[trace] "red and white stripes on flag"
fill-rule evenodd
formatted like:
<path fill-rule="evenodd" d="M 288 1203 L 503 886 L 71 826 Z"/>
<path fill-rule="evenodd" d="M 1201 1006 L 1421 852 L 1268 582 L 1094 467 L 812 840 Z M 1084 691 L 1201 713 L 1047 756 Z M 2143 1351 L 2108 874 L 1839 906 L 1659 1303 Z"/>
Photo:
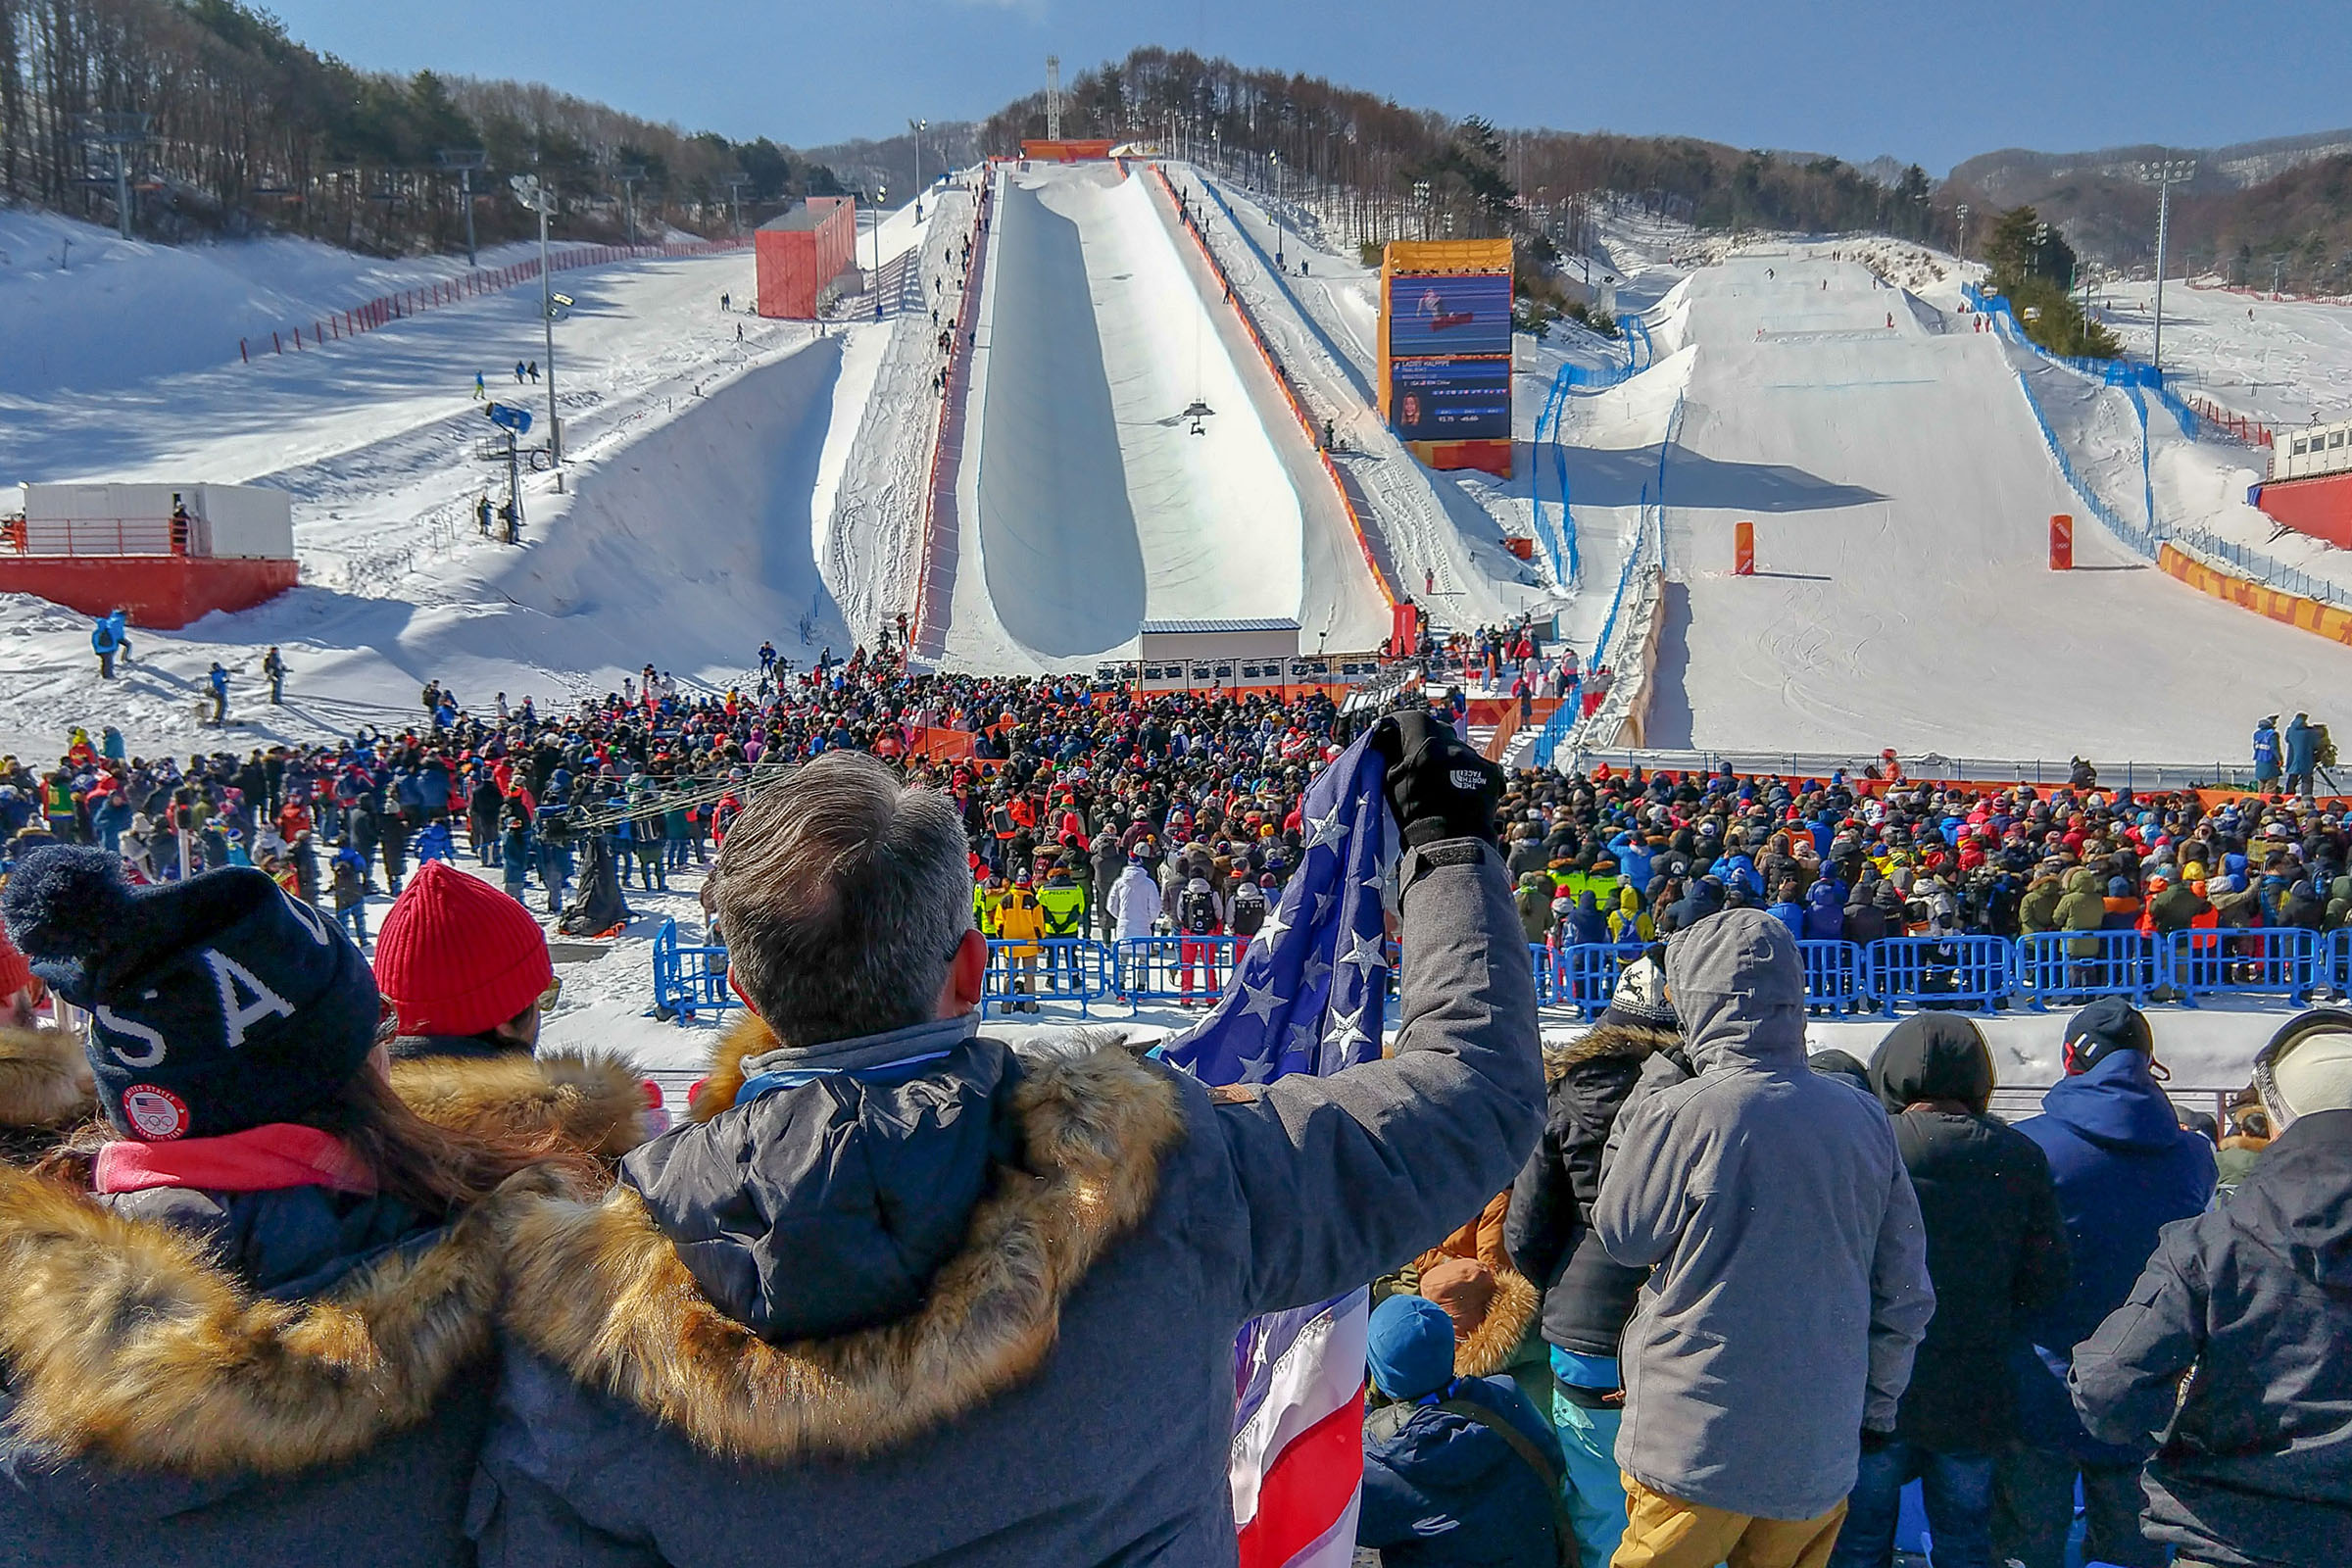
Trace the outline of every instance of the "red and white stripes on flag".
<path fill-rule="evenodd" d="M 1359 1289 L 1332 1301 L 1256 1318 L 1236 1345 L 1239 1409 L 1228 1473 L 1242 1568 L 1348 1568 L 1352 1559 L 1362 1470 L 1362 1433 L 1369 1291 Z"/>

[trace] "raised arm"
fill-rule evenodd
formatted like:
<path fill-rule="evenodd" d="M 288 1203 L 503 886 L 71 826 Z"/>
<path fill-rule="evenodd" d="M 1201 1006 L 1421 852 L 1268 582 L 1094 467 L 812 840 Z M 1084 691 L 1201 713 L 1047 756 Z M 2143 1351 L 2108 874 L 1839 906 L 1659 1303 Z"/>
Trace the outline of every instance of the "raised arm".
<path fill-rule="evenodd" d="M 1533 981 L 1501 859 L 1491 843 L 1460 837 L 1406 851 L 1400 870 L 1401 1021 L 1394 1056 L 1321 1078 L 1297 1075 L 1272 1082 L 1257 1099 L 1216 1108 L 1250 1224 L 1247 1309 L 1251 1314 L 1334 1297 L 1423 1251 L 1474 1215 L 1517 1175 L 1541 1129 L 1543 1097 Z"/>

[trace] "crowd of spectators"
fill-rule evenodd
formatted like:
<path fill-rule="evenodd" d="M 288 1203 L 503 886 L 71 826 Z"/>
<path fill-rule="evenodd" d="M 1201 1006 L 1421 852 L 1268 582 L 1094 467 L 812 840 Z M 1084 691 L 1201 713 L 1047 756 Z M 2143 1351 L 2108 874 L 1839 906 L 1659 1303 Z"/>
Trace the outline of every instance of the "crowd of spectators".
<path fill-rule="evenodd" d="M 436 682 L 416 725 L 323 746 L 152 762 L 78 732 L 54 769 L 6 764 L 7 927 L 93 1022 L 86 1057 L 37 1025 L 32 969 L 0 949 L 0 1520 L 39 1562 L 179 1549 L 294 1563 L 370 1545 L 386 1563 L 537 1562 L 561 1545 L 613 1563 L 734 1561 L 789 1519 L 848 1531 L 849 1557 L 1028 1560 L 1218 1559 L 1232 1328 L 1245 1316 L 1375 1281 L 1359 1540 L 1390 1563 L 1885 1568 L 1905 1482 L 1923 1482 L 1939 1568 L 2061 1568 L 2080 1488 L 2091 1553 L 2124 1567 L 2318 1565 L 2352 1550 L 2344 1463 L 2352 1014 L 2311 1013 L 2278 1030 L 2227 1143 L 2181 1125 L 2143 1015 L 2108 999 L 2067 1023 L 2063 1081 L 2015 1128 L 1989 1115 L 1994 1056 L 1973 1021 L 1932 1012 L 1896 1024 L 1867 1058 L 1806 1054 L 1799 937 L 2342 923 L 2351 898 L 2342 815 L 2311 799 L 2115 791 L 1615 772 L 1499 774 L 1463 746 L 1459 710 L 1382 732 L 1405 858 L 1396 892 L 1402 1022 L 1392 1062 L 1214 1097 L 1139 1068 L 1113 1046 L 1027 1058 L 972 1031 L 989 935 L 1247 935 L 1310 853 L 1304 783 L 1370 719 L 1323 697 L 1098 693 L 1081 682 L 923 674 L 866 652 L 690 697 L 654 673 L 567 710 L 465 707 Z M 538 1052 L 537 1019 L 559 991 L 536 920 L 454 858 L 559 903 L 577 848 L 660 885 L 717 849 L 711 896 L 748 1006 L 680 1134 L 659 1140 L 625 1069 Z M 1523 940 L 1642 944 L 1599 1025 L 1538 1062 Z M 157 1362 L 124 1327 L 165 1299 L 190 1353 Z M 953 1490 L 1010 1454 L 1035 1485 L 1015 1494 Z M 371 1322 L 366 1371 L 306 1323 Z M 508 1350 L 495 1379 L 458 1375 L 497 1315 Z M 400 892 L 368 965 L 365 896 Z M 812 762 L 800 789 L 761 790 L 777 764 Z M 243 1291 L 305 1306 L 239 1317 Z M 1037 1247 L 1051 1290 L 1006 1263 Z"/>

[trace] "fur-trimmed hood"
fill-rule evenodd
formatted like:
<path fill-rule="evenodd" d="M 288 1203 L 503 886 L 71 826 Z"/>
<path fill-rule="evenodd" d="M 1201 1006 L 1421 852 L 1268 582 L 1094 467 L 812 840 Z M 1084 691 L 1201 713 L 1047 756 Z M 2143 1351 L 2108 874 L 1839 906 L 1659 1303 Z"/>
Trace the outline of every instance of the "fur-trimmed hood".
<path fill-rule="evenodd" d="M 503 1232 L 524 1205 L 562 1190 L 554 1172 L 526 1170 L 451 1225 L 383 1255 L 318 1298 L 292 1301 L 258 1297 L 222 1268 L 199 1238 L 113 1210 L 61 1184 L 0 1167 L 0 1346 L 14 1397 L 8 1425 L 16 1438 L 67 1454 L 185 1475 L 284 1474 L 350 1459 L 392 1433 L 422 1422 L 455 1375 L 488 1351 L 500 1282 Z"/>
<path fill-rule="evenodd" d="M 599 1203 L 554 1199 L 535 1204 L 515 1232 L 506 1325 L 522 1344 L 584 1385 L 609 1392 L 718 1456 L 770 1463 L 869 1454 L 901 1446 L 1033 1376 L 1056 1345 L 1062 1303 L 1098 1258 L 1149 1213 L 1158 1194 L 1160 1162 L 1185 1132 L 1181 1101 L 1170 1073 L 1106 1041 L 1025 1048 L 981 1072 L 987 1098 L 964 1097 L 955 1120 L 1001 1116 L 998 1157 L 975 1203 L 960 1212 L 959 1238 L 903 1315 L 842 1332 L 771 1343 L 716 1306 L 663 1226 L 677 1223 L 638 1189 L 641 1174 L 658 1171 L 664 1201 L 705 1174 L 717 1181 L 723 1163 L 678 1178 L 679 1140 L 720 1140 L 784 1097 L 770 1096 L 728 1115 L 744 1058 L 771 1047 L 755 1018 L 731 1029 L 694 1113 L 706 1124 L 654 1145 L 624 1165 L 624 1184 Z M 786 1091 L 851 1103 L 856 1085 Z M 769 1214 L 769 1243 L 783 1243 L 800 1215 Z M 1009 1049 L 981 1039 L 951 1054 L 989 1057 Z M 946 1099 L 925 1071 L 909 1103 Z M 956 1134 L 945 1123 L 918 1136 L 946 1140 Z M 711 1192 L 711 1201 L 740 1209 L 726 1192 Z"/>
<path fill-rule="evenodd" d="M 91 1115 L 95 1108 L 93 1076 L 77 1039 L 62 1030 L 0 1027 L 0 1164 L 29 1163 L 52 1147 L 62 1133 Z"/>
<path fill-rule="evenodd" d="M 1640 1062 L 1660 1049 L 1678 1045 L 1681 1037 L 1676 1029 L 1626 1023 L 1604 1019 L 1575 1039 L 1563 1045 L 1546 1044 L 1542 1050 L 1546 1087 L 1557 1084 L 1576 1063 L 1604 1056 L 1622 1056 Z"/>
<path fill-rule="evenodd" d="M 758 1016 L 745 1010 L 723 1030 L 713 1051 L 711 1067 L 693 1097 L 687 1115 L 696 1123 L 707 1122 L 732 1105 L 747 1077 L 743 1064 L 745 1059 L 776 1049 L 778 1043 L 770 1030 Z"/>
<path fill-rule="evenodd" d="M 648 1141 L 654 1131 L 638 1074 L 619 1058 L 563 1052 L 534 1055 L 520 1052 L 470 1056 L 422 1054 L 394 1059 L 389 1077 L 396 1094 L 424 1119 L 442 1127 L 499 1138 L 557 1131 L 570 1147 L 601 1157 L 616 1158 Z"/>
<path fill-rule="evenodd" d="M 1514 1363 L 1515 1354 L 1541 1308 L 1541 1294 L 1533 1282 L 1513 1268 L 1496 1272 L 1494 1293 L 1478 1327 L 1457 1340 L 1454 1370 L 1457 1376 L 1504 1375 Z"/>

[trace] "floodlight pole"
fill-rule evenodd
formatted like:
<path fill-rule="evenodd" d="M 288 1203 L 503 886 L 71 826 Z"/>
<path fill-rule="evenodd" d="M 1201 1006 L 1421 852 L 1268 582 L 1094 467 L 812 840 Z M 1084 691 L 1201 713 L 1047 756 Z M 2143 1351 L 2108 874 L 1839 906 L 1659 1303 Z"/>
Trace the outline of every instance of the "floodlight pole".
<path fill-rule="evenodd" d="M 548 416 L 550 425 L 549 444 L 551 466 L 560 467 L 562 461 L 561 426 L 557 409 L 557 372 L 553 334 L 552 275 L 549 243 L 550 209 L 554 199 L 552 189 L 542 184 L 538 210 L 541 262 L 543 326 L 546 361 Z"/>
<path fill-rule="evenodd" d="M 553 340 L 553 296 L 549 247 L 550 213 L 555 201 L 553 189 L 537 175 L 516 174 L 510 181 L 519 201 L 538 215 L 542 290 L 542 313 L 547 369 L 547 390 L 549 432 L 548 445 L 551 466 L 560 467 L 562 462 L 561 427 L 557 413 L 556 362 Z"/>
<path fill-rule="evenodd" d="M 920 173 L 920 136 L 927 127 L 927 120 L 916 119 L 909 121 L 913 149 L 914 180 L 914 216 L 917 222 L 922 220 L 922 195 L 924 188 Z"/>
<path fill-rule="evenodd" d="M 2157 163 L 2140 165 L 2137 172 L 2141 180 L 2158 185 L 2160 199 L 2154 308 L 2154 340 L 2152 352 L 2152 367 L 2161 382 L 2162 365 L 2163 288 L 2166 269 L 2169 222 L 2169 190 L 2172 183 L 2185 181 L 2193 176 L 2196 167 L 2193 160 L 2166 160 Z"/>

